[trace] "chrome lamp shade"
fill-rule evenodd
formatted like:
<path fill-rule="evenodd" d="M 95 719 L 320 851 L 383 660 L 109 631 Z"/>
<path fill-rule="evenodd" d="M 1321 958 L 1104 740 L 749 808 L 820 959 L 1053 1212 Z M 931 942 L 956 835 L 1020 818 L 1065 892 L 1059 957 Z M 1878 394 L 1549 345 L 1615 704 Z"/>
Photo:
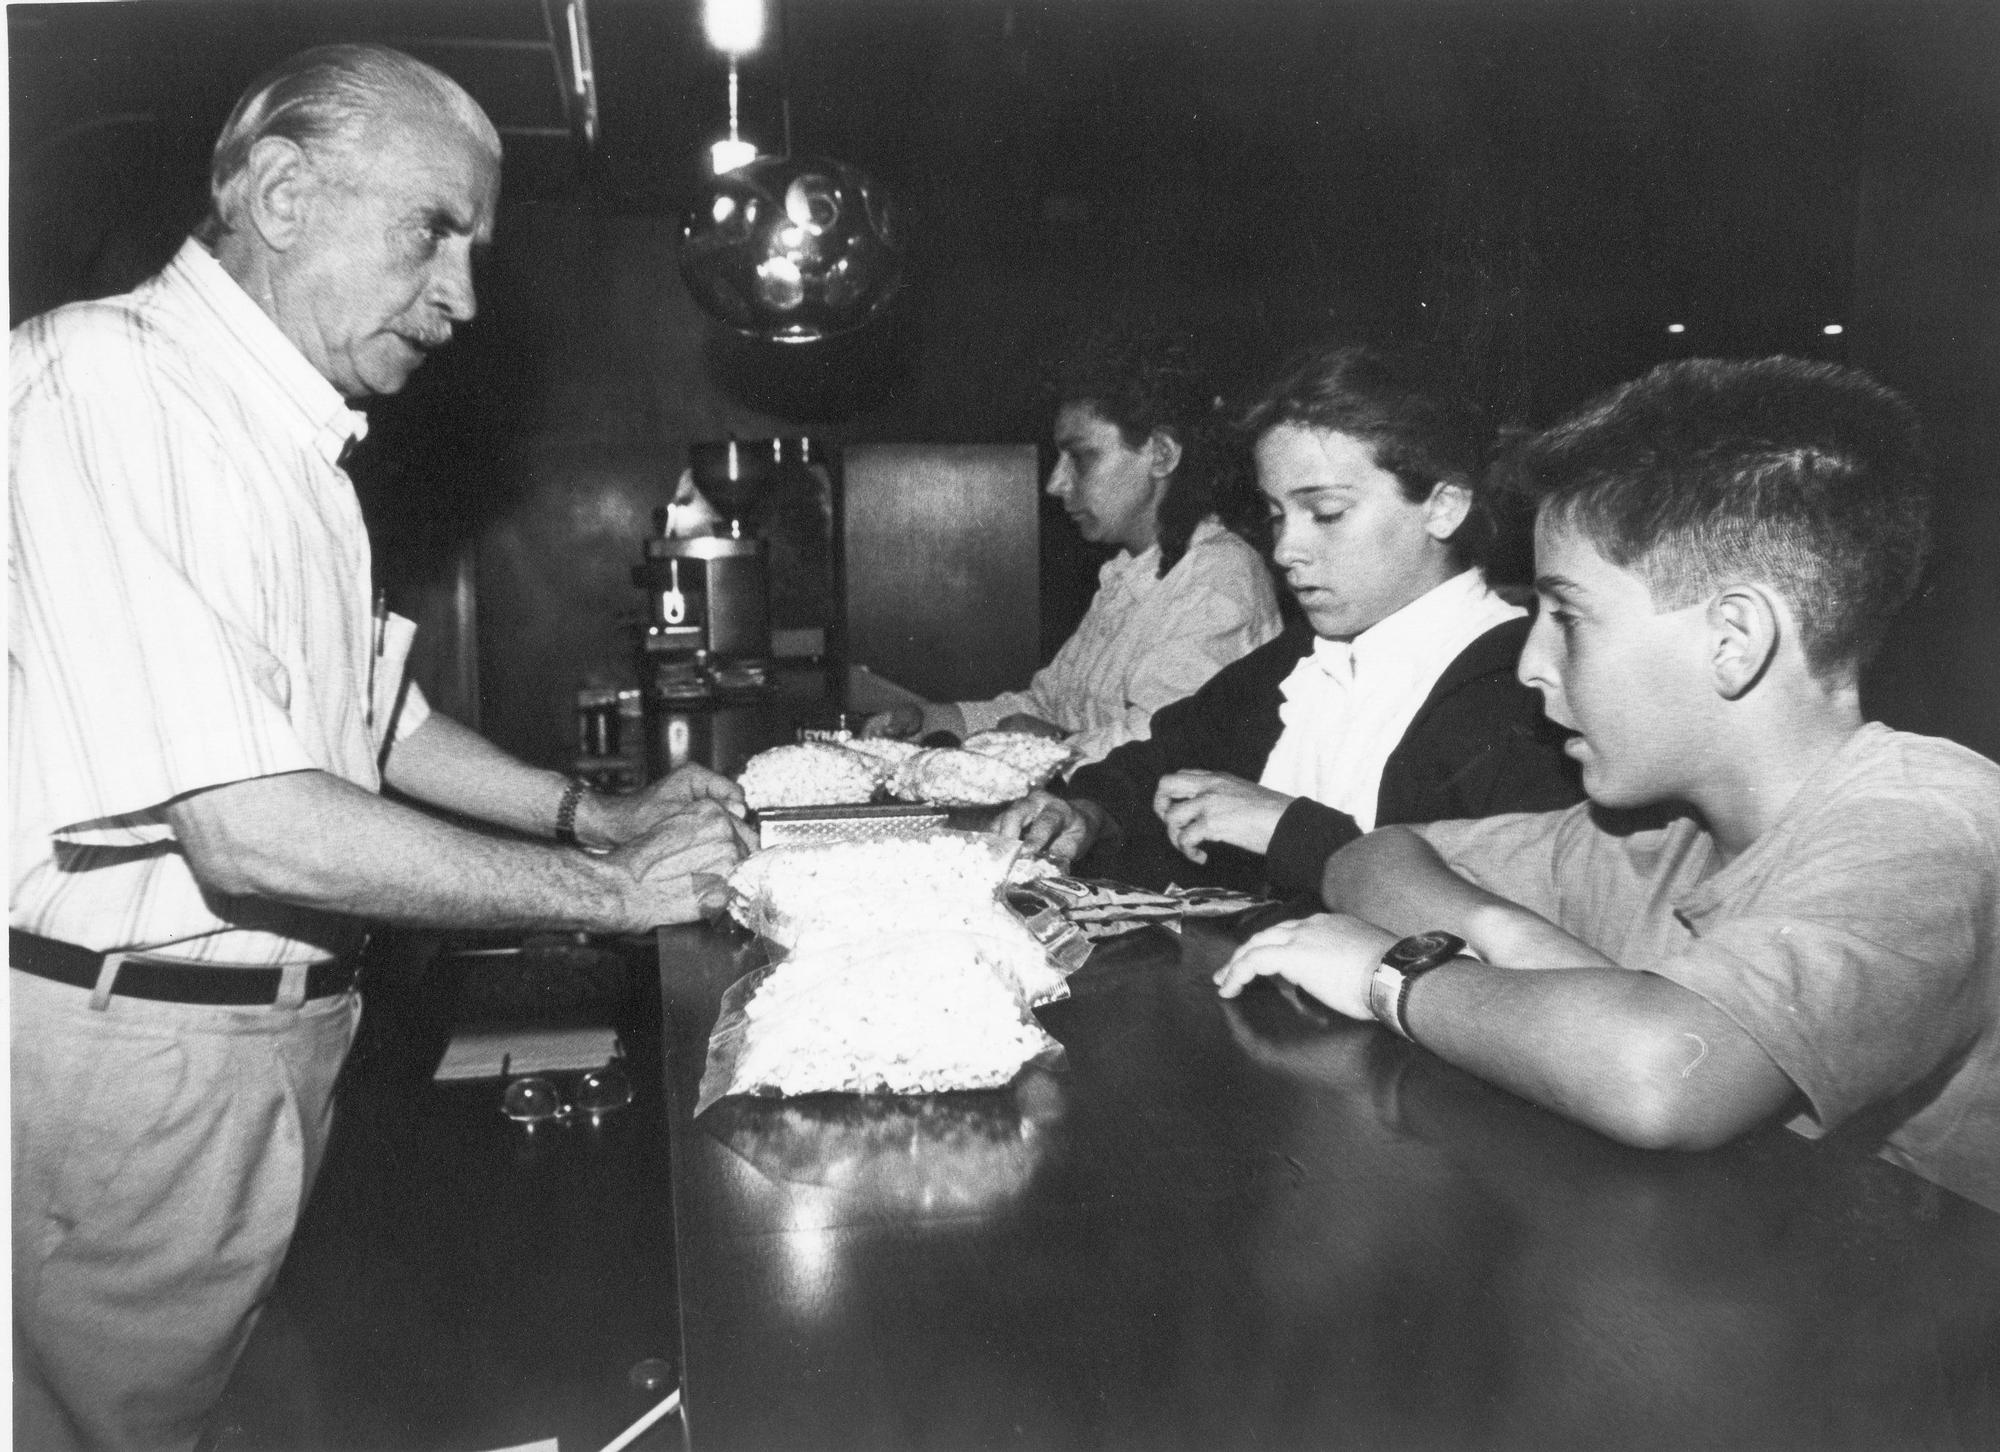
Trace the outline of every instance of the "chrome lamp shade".
<path fill-rule="evenodd" d="M 680 269 L 689 291 L 703 310 L 740 333 L 781 342 L 808 342 L 850 331 L 879 316 L 901 285 L 903 255 L 886 196 L 866 174 L 845 163 L 827 159 L 764 156 L 712 178 L 688 213 L 681 232 Z"/>

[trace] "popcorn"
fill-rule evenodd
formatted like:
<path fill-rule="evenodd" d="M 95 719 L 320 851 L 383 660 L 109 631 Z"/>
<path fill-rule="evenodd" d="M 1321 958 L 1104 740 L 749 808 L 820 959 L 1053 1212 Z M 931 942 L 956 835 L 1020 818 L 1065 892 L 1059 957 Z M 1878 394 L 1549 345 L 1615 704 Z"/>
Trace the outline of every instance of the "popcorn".
<path fill-rule="evenodd" d="M 870 802 L 878 784 L 877 771 L 871 760 L 840 746 L 822 743 L 774 747 L 751 758 L 738 779 L 750 809 L 857 804 Z"/>
<path fill-rule="evenodd" d="M 1002 1087 L 1030 1061 L 1059 1047 L 1034 1020 L 1031 1006 L 1066 995 L 1066 978 L 1033 932 L 998 898 L 1020 843 L 989 835 L 941 830 L 925 838 L 833 842 L 766 848 L 741 862 L 729 878 L 732 916 L 787 951 L 782 960 L 731 987 L 714 1031 L 701 1092 L 702 1107 L 731 1094 L 917 1094 Z"/>
<path fill-rule="evenodd" d="M 730 1091 L 794 1095 L 824 1092 L 913 1094 L 997 1088 L 1009 1083 L 1025 1063 L 1053 1046 L 977 939 L 968 935 L 926 934 L 875 945 L 796 953 L 771 971 L 744 1007 L 745 1029 Z"/>
<path fill-rule="evenodd" d="M 1030 733 L 987 730 L 966 737 L 962 744 L 965 750 L 992 757 L 1013 767 L 1029 779 L 1031 786 L 1041 786 L 1072 756 L 1071 750 L 1065 743 Z"/>
<path fill-rule="evenodd" d="M 977 806 L 1000 805 L 1026 795 L 1034 785 L 1024 772 L 995 757 L 961 749 L 936 748 L 921 750 L 898 767 L 888 783 L 891 793 L 906 800 L 952 806 Z"/>
<path fill-rule="evenodd" d="M 793 947 L 807 931 L 879 939 L 908 929 L 969 927 L 987 921 L 1019 844 L 976 834 L 941 831 L 921 839 L 888 839 L 792 845 L 763 849 L 738 864 L 729 880 L 731 914 L 741 923 L 782 946 Z"/>

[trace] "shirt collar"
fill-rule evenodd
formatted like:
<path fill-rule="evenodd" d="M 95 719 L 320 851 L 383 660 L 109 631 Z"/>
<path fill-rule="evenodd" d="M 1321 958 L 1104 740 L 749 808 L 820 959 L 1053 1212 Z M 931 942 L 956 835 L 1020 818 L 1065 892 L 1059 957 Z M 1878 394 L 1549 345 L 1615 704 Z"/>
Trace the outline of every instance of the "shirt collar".
<path fill-rule="evenodd" d="M 369 423 L 365 414 L 352 408 L 199 241 L 187 238 L 167 269 L 168 278 L 188 291 L 208 308 L 216 322 L 264 372 L 281 395 L 295 407 L 300 431 L 329 464 L 340 466 L 347 444 L 365 437 Z"/>
<path fill-rule="evenodd" d="M 1161 550 L 1156 543 L 1137 555 L 1124 549 L 1100 568 L 1100 586 L 1105 588 L 1142 583 L 1157 576 Z"/>
<path fill-rule="evenodd" d="M 1526 613 L 1492 592 L 1479 569 L 1469 569 L 1448 579 L 1348 641 L 1316 639 L 1313 654 L 1314 662 L 1333 679 L 1347 684 L 1362 672 L 1372 679 L 1398 675 L 1433 677 L 1472 640 L 1504 621 Z"/>
<path fill-rule="evenodd" d="M 1157 541 L 1138 555 L 1123 550 L 1100 569 L 1100 586 L 1108 586 L 1128 583 L 1135 587 L 1158 581 L 1162 550 Z M 1211 534 L 1225 528 L 1215 516 L 1210 515 L 1199 521 L 1191 533 L 1186 550 L 1190 553 Z"/>

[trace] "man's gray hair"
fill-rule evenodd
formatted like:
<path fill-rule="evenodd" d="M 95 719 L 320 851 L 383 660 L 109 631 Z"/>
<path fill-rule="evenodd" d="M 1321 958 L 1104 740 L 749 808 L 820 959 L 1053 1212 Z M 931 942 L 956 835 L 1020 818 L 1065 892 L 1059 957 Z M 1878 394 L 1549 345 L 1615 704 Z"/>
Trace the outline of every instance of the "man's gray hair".
<path fill-rule="evenodd" d="M 211 162 L 210 210 L 194 234 L 209 247 L 234 226 L 242 205 L 242 184 L 255 143 L 273 135 L 294 142 L 316 160 L 329 161 L 345 157 L 372 123 L 403 110 L 428 108 L 454 119 L 498 158 L 500 138 L 484 112 L 460 85 L 442 72 L 402 52 L 381 45 L 344 43 L 319 46 L 296 54 L 265 73 L 246 90 L 219 134 Z"/>

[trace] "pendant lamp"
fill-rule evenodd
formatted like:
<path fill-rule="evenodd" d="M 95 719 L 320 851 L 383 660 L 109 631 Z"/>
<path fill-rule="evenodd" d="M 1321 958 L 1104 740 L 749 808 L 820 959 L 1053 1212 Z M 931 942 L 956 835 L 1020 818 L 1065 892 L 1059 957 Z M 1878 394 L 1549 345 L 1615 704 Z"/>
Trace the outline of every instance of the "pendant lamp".
<path fill-rule="evenodd" d="M 790 155 L 774 156 L 761 155 L 739 132 L 737 61 L 762 43 L 762 0 L 706 0 L 709 41 L 729 56 L 730 135 L 712 147 L 713 173 L 692 204 L 681 226 L 680 269 L 690 293 L 704 311 L 744 335 L 786 343 L 812 342 L 859 328 L 881 314 L 900 288 L 903 253 L 886 194 L 864 171 L 838 160 Z"/>

